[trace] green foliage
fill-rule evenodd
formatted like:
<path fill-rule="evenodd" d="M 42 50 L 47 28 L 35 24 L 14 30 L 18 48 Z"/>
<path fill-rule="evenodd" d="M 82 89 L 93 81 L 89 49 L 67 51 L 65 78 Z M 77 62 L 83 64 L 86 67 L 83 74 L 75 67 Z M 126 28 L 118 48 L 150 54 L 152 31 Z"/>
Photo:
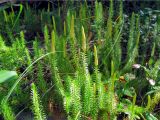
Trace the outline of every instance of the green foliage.
<path fill-rule="evenodd" d="M 38 81 L 37 82 L 38 86 L 42 92 L 46 92 L 47 88 L 47 87 L 44 77 L 43 66 L 42 61 L 39 61 L 37 64 L 37 79 Z M 33 44 L 34 48 L 35 59 L 39 58 L 41 54 L 42 55 L 43 54 L 41 49 L 39 49 L 39 45 L 37 41 L 37 39 L 36 39 Z"/>
<path fill-rule="evenodd" d="M 32 97 L 32 101 L 33 107 L 32 108 L 34 115 L 35 120 L 46 120 L 46 117 L 43 110 L 40 99 L 38 94 L 37 89 L 34 83 L 32 83 L 31 87 L 32 93 L 31 91 Z"/>
<path fill-rule="evenodd" d="M 68 119 L 78 119 L 82 116 L 80 115 L 82 106 L 81 99 L 79 84 L 76 79 L 72 79 L 68 77 L 66 80 L 68 84 L 68 90 L 66 92 L 64 99 L 64 108 L 68 116 Z"/>
<path fill-rule="evenodd" d="M 0 83 L 7 82 L 5 81 L 16 79 L 18 77 L 16 72 L 15 71 L 11 71 L 1 70 L 0 73 Z"/>
<path fill-rule="evenodd" d="M 156 93 L 155 93 L 151 102 L 150 109 L 152 109 L 153 110 L 157 103 L 158 104 L 160 101 L 160 93 L 158 92 Z"/>
<path fill-rule="evenodd" d="M 102 35 L 102 29 L 103 25 L 102 27 L 104 21 L 103 16 L 103 10 L 102 3 L 101 2 L 97 2 L 96 0 L 95 5 L 95 27 L 97 31 L 98 36 L 98 40 L 100 40 L 102 36 L 101 33 Z"/>
<path fill-rule="evenodd" d="M 16 38 L 16 39 L 13 43 L 11 47 L 6 45 L 4 42 L 4 40 L 1 36 L 0 38 L 1 44 L 3 47 L 1 47 L 0 54 L 1 52 L 0 57 L 0 61 L 1 61 L 0 65 L 0 69 L 4 69 L 8 68 L 10 70 L 16 70 L 21 67 L 23 66 L 21 65 L 30 64 L 31 62 L 31 60 L 29 52 L 27 47 L 26 46 L 24 37 L 24 33 L 23 32 L 19 33 L 21 34 L 21 38 Z"/>
<path fill-rule="evenodd" d="M 2 114 L 3 114 L 4 120 L 15 120 L 15 116 L 11 108 L 8 103 L 3 100 L 1 102 L 1 106 L 0 106 Z"/>
<path fill-rule="evenodd" d="M 138 54 L 138 47 L 140 35 L 139 26 L 139 17 L 137 17 L 136 22 L 135 24 L 135 15 L 133 12 L 131 20 L 130 33 L 128 42 L 127 47 L 128 45 L 127 52 L 127 60 L 126 64 L 123 69 L 123 72 L 126 72 L 131 69 L 131 67 L 129 67 L 133 65 Z"/>

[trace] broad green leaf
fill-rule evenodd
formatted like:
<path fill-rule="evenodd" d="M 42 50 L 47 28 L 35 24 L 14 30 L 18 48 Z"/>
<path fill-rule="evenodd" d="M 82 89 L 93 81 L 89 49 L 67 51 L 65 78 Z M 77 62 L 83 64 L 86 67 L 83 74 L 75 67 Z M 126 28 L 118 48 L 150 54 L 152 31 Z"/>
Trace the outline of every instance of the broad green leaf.
<path fill-rule="evenodd" d="M 11 71 L 1 70 L 0 73 L 0 83 L 7 82 L 5 81 L 12 80 L 18 78 L 18 76 L 16 72 L 17 71 Z"/>
<path fill-rule="evenodd" d="M 146 113 L 145 116 L 146 116 L 146 120 L 159 120 L 157 118 L 150 113 Z"/>
<path fill-rule="evenodd" d="M 129 90 L 130 89 L 126 89 L 124 90 L 123 88 L 123 94 L 129 97 L 133 97 L 134 92 Z"/>

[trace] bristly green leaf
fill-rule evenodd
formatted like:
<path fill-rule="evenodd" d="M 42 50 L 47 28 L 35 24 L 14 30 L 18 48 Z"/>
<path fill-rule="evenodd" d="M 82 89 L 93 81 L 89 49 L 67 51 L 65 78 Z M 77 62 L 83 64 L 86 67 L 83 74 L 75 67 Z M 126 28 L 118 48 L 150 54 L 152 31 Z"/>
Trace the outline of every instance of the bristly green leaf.
<path fill-rule="evenodd" d="M 3 100 L 1 102 L 1 106 L 0 106 L 3 116 L 4 120 L 16 120 L 15 116 L 11 108 L 8 103 L 9 102 L 7 102 Z"/>
<path fill-rule="evenodd" d="M 34 115 L 35 120 L 46 120 L 46 117 L 43 110 L 43 107 L 42 107 L 39 95 L 37 91 L 37 89 L 34 83 L 32 83 L 31 87 L 32 93 L 31 91 L 32 95 L 32 101 L 33 107 L 32 108 Z"/>
<path fill-rule="evenodd" d="M 45 24 L 44 31 L 44 37 L 46 50 L 48 53 L 50 50 L 50 45 L 49 34 L 47 26 Z"/>

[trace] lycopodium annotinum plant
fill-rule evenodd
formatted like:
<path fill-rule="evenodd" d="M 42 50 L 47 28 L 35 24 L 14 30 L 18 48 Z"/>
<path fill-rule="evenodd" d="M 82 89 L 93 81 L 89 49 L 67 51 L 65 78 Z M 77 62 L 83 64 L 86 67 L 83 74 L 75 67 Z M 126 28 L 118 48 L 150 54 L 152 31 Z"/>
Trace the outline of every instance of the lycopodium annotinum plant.
<path fill-rule="evenodd" d="M 95 69 L 94 76 L 92 77 L 89 71 L 87 60 L 86 49 L 86 37 L 83 26 L 82 28 L 82 46 L 80 50 L 80 58 L 78 63 L 75 64 L 77 64 L 77 68 L 74 74 L 75 75 L 67 75 L 63 77 L 64 81 L 64 83 L 62 83 L 61 77 L 58 71 L 58 67 L 56 60 L 56 55 L 57 55 L 55 47 L 55 35 L 54 31 L 52 32 L 51 37 L 52 42 L 51 47 L 53 54 L 50 59 L 51 59 L 51 63 L 53 71 L 52 72 L 54 77 L 53 78 L 55 86 L 55 88 L 62 99 L 66 113 L 67 113 L 68 119 L 95 119 L 95 120 L 99 118 L 105 119 L 116 118 L 116 109 L 117 103 L 115 99 L 114 82 L 115 78 L 113 72 L 112 75 L 113 76 L 110 80 L 110 84 L 108 86 L 108 90 L 106 90 L 105 86 L 101 79 L 101 74 L 99 73 L 98 66 L 98 58 L 96 45 L 94 48 L 95 64 Z M 113 67 L 112 65 L 112 69 L 114 69 Z"/>
<path fill-rule="evenodd" d="M 33 105 L 32 104 L 32 108 L 34 115 L 34 119 L 37 120 L 46 120 L 46 116 L 43 110 L 43 107 L 42 107 L 40 98 L 36 87 L 34 83 L 32 83 L 31 88 L 32 103 Z"/>

